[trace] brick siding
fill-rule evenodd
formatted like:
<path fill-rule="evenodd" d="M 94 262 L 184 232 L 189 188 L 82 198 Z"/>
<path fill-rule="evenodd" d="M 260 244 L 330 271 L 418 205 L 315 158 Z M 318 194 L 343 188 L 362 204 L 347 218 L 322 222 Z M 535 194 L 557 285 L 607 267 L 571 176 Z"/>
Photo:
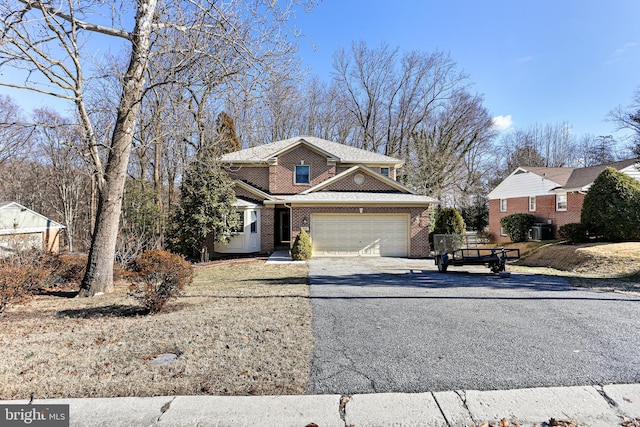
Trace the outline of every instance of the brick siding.
<path fill-rule="evenodd" d="M 232 169 L 226 172 L 231 179 L 235 179 L 243 181 L 265 192 L 269 190 L 269 170 L 267 166 L 257 167 L 248 167 L 244 166 L 239 168 L 229 168 Z"/>
<path fill-rule="evenodd" d="M 524 197 L 507 199 L 507 212 L 500 212 L 500 199 L 494 199 L 489 201 L 489 230 L 492 240 L 499 242 L 509 242 L 508 236 L 500 236 L 500 219 L 506 216 L 517 213 L 529 213 L 535 215 L 536 219 L 535 221 L 541 223 L 546 223 L 551 219 L 553 232 L 556 236 L 557 230 L 560 226 L 570 223 L 580 222 L 580 218 L 582 207 L 584 200 L 584 195 L 579 193 L 567 193 L 567 211 L 556 211 L 556 199 L 555 195 L 536 196 L 536 212 L 529 212 L 529 197 Z"/>
<path fill-rule="evenodd" d="M 272 253 L 274 250 L 275 238 L 274 234 L 275 224 L 275 210 L 273 207 L 269 207 L 265 206 L 261 211 L 261 253 Z"/>
<path fill-rule="evenodd" d="M 269 174 L 269 192 L 272 194 L 297 194 L 334 176 L 336 172 L 335 165 L 328 165 L 326 156 L 320 154 L 304 146 L 300 146 L 295 149 L 283 154 L 278 157 L 278 164 L 270 167 Z M 310 167 L 310 184 L 306 185 L 294 184 L 295 166 L 303 164 Z"/>
<path fill-rule="evenodd" d="M 355 171 L 351 173 L 323 188 L 321 191 L 348 191 L 355 192 L 359 191 L 370 192 L 397 192 L 398 190 L 366 173 L 363 173 L 359 171 Z M 362 185 L 357 185 L 354 181 L 354 177 L 359 173 L 364 176 L 364 181 Z"/>

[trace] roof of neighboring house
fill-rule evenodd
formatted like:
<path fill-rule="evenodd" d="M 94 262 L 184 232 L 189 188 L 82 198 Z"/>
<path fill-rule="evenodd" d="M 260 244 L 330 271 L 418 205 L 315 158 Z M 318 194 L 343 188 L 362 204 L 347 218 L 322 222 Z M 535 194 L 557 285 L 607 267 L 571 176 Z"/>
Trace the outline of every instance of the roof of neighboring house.
<path fill-rule="evenodd" d="M 526 170 L 537 175 L 554 182 L 561 186 L 564 186 L 570 178 L 575 168 L 557 167 L 559 168 L 543 167 L 524 167 L 520 167 L 520 169 Z"/>
<path fill-rule="evenodd" d="M 638 159 L 628 159 L 620 161 L 605 164 L 587 167 L 577 168 L 558 168 L 536 167 L 520 167 L 519 169 L 526 170 L 557 183 L 560 188 L 564 191 L 576 191 L 584 189 L 591 185 L 602 171 L 608 167 L 620 170 L 633 165 L 638 162 Z"/>
<path fill-rule="evenodd" d="M 347 192 L 315 192 L 317 193 L 286 195 L 278 195 L 274 196 L 274 200 L 267 200 L 264 204 L 297 203 L 322 204 L 350 204 L 354 203 L 363 204 L 374 204 L 378 205 L 391 204 L 399 204 L 418 205 L 422 206 L 434 203 L 438 203 L 436 199 L 426 196 L 414 194 L 398 193 Z"/>
<path fill-rule="evenodd" d="M 60 229 L 65 228 L 65 226 L 42 215 L 16 202 L 6 202 L 0 202 L 0 235 L 6 235 L 24 233 L 33 233 L 40 232 L 52 229 Z"/>
<path fill-rule="evenodd" d="M 237 163 L 260 163 L 267 162 L 278 155 L 287 151 L 301 144 L 305 144 L 322 152 L 342 163 L 367 163 L 396 165 L 400 165 L 404 162 L 399 159 L 369 151 L 311 136 L 301 136 L 258 146 L 226 154 L 221 157 L 222 162 Z"/>
<path fill-rule="evenodd" d="M 519 166 L 489 193 L 489 199 L 521 197 L 540 195 L 562 192 L 587 191 L 599 174 L 607 167 L 612 167 L 618 170 L 623 170 L 639 162 L 637 158 L 583 168 L 570 168 L 566 167 L 558 168 Z M 532 179 L 530 173 L 540 178 Z"/>
<path fill-rule="evenodd" d="M 612 167 L 617 170 L 620 170 L 637 163 L 638 159 L 630 159 L 621 161 L 602 165 L 593 166 L 584 168 L 575 168 L 569 179 L 562 187 L 567 190 L 578 190 L 590 186 L 602 171 L 608 167 Z"/>

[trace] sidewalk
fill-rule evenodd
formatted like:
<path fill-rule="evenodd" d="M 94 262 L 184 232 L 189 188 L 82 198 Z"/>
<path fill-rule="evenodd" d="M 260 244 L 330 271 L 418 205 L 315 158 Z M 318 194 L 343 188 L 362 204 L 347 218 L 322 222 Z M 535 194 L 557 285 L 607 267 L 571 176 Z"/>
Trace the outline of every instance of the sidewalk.
<path fill-rule="evenodd" d="M 179 396 L 136 398 L 114 398 L 34 400 L 33 404 L 70 404 L 70 426 L 218 426 L 303 427 L 316 425 L 320 427 L 451 426 L 480 425 L 485 422 L 495 422 L 498 427 L 503 418 L 523 426 L 547 426 L 551 418 L 561 422 L 560 426 L 621 426 L 625 418 L 640 418 L 640 384 L 624 385 L 563 387 L 492 391 L 451 391 L 408 394 L 374 394 L 349 396 L 329 395 L 282 396 Z M 17 403 L 24 405 L 25 401 L 0 401 L 0 404 Z M 639 424 L 627 424 L 631 427 Z"/>
<path fill-rule="evenodd" d="M 306 261 L 293 261 L 291 257 L 290 251 L 274 251 L 271 255 L 266 262 L 266 264 L 306 264 Z"/>

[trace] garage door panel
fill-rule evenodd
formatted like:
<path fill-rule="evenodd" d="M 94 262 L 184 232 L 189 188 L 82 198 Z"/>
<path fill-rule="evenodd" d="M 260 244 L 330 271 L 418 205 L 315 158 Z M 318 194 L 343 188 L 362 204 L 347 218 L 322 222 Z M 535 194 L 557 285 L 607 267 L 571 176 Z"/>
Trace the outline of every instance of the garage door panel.
<path fill-rule="evenodd" d="M 347 215 L 315 214 L 312 218 L 312 226 L 311 230 L 314 255 L 325 256 L 408 256 L 408 215 L 369 215 L 365 214 Z"/>

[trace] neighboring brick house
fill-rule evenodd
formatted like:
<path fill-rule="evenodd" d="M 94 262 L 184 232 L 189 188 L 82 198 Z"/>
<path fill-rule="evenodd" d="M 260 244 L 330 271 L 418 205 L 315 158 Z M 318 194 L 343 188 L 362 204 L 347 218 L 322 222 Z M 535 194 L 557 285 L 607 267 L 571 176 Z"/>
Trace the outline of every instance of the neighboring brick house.
<path fill-rule="evenodd" d="M 22 250 L 37 249 L 53 253 L 59 253 L 59 244 L 60 232 L 66 227 L 42 215 L 15 202 L 0 202 L 0 258 Z"/>
<path fill-rule="evenodd" d="M 289 248 L 302 228 L 311 236 L 314 256 L 378 256 L 423 257 L 428 255 L 429 208 L 437 200 L 419 194 L 395 181 L 397 169 L 403 165 L 402 160 L 306 135 L 242 150 L 224 155 L 221 159 L 230 177 L 234 179 L 237 205 L 243 219 L 242 232 L 234 236 L 227 245 L 216 244 L 211 249 L 218 253 L 270 253 L 277 249 Z"/>
<path fill-rule="evenodd" d="M 635 178 L 640 181 L 640 164 L 636 158 L 613 163 L 583 168 L 519 167 L 506 178 L 493 190 L 489 194 L 489 232 L 493 239 L 499 242 L 510 241 L 504 233 L 500 224 L 500 218 L 516 213 L 529 213 L 535 215 L 537 223 L 550 224 L 553 237 L 558 227 L 568 223 L 580 222 L 581 211 L 584 199 L 586 193 L 597 177 L 606 167 L 612 167 Z"/>

